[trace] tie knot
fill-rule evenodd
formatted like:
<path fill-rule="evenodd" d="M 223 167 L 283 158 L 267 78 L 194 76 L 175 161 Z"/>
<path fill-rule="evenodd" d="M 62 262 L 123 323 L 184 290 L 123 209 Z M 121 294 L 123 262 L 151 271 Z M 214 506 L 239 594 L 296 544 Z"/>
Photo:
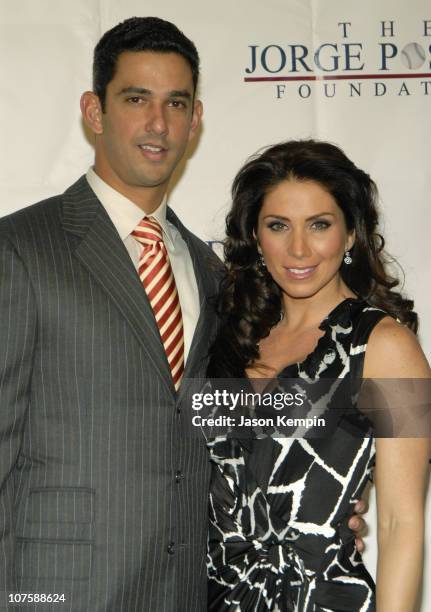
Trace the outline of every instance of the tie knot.
<path fill-rule="evenodd" d="M 162 228 L 156 219 L 152 217 L 144 217 L 136 228 L 133 230 L 132 235 L 136 240 L 142 244 L 148 245 L 163 242 Z"/>

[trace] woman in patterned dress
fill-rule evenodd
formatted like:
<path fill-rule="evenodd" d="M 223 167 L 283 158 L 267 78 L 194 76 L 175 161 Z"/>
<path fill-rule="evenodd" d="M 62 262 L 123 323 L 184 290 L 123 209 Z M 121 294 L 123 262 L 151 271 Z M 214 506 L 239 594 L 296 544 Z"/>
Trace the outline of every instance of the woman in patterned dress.
<path fill-rule="evenodd" d="M 250 160 L 239 172 L 233 184 L 233 205 L 227 219 L 226 260 L 228 270 L 220 296 L 221 328 L 214 344 L 209 369 L 209 377 L 224 378 L 271 379 L 277 390 L 292 378 L 308 383 L 338 381 L 345 395 L 358 379 L 429 379 L 430 369 L 416 339 L 417 319 L 412 303 L 395 290 L 398 282 L 385 271 L 382 237 L 377 232 L 376 186 L 368 175 L 353 164 L 340 149 L 328 143 L 310 140 L 287 142 L 268 148 Z M 430 444 L 429 438 L 382 437 L 374 440 L 367 432 L 356 394 L 349 394 L 349 407 L 330 436 L 312 436 L 291 429 L 288 435 L 217 436 L 208 442 L 212 464 L 208 562 L 210 611 L 298 611 L 395 612 L 413 612 L 422 574 L 424 526 L 424 503 Z M 378 517 L 378 545 L 377 590 L 362 561 L 346 522 L 372 471 L 376 485 Z M 322 404 L 322 397 L 316 397 L 303 410 L 310 411 Z M 396 430 L 396 416 L 389 401 L 390 416 Z"/>

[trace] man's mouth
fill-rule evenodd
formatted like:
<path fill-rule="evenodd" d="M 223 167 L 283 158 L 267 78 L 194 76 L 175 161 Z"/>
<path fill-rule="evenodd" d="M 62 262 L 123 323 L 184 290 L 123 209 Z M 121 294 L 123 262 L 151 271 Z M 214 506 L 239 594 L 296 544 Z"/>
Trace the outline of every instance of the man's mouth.
<path fill-rule="evenodd" d="M 165 150 L 163 147 L 155 145 L 147 144 L 143 144 L 145 145 L 137 145 L 143 150 L 144 150 L 152 152 L 157 153 L 161 152 Z"/>
<path fill-rule="evenodd" d="M 147 144 L 139 144 L 138 146 L 145 158 L 154 161 L 158 161 L 163 159 L 167 153 L 168 150 L 162 146 L 154 144 L 149 143 Z"/>

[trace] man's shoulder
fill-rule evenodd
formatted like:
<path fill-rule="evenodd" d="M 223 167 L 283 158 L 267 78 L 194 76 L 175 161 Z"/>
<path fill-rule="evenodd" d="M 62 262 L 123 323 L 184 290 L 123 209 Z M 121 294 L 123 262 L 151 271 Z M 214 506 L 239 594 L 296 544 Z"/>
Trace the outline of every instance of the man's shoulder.
<path fill-rule="evenodd" d="M 48 218 L 53 218 L 58 216 L 62 197 L 61 195 L 56 195 L 18 210 L 0 218 L 0 235 L 11 238 L 15 235 L 25 233 L 32 230 L 37 231 L 38 226 Z"/>
<path fill-rule="evenodd" d="M 0 218 L 0 236 L 13 239 L 13 236 L 21 236 L 30 232 L 33 236 L 40 231 L 46 234 L 49 230 L 61 225 L 62 206 L 66 195 L 69 191 L 77 188 L 83 178 L 82 176 L 78 181 L 68 188 L 66 192 L 52 196 L 22 208 Z"/>
<path fill-rule="evenodd" d="M 184 239 L 192 244 L 194 250 L 196 251 L 203 266 L 207 266 L 209 261 L 211 265 L 215 270 L 224 270 L 224 264 L 212 248 L 203 240 L 186 227 L 184 225 L 169 207 L 167 215 L 169 221 L 175 225 L 177 229 L 182 235 Z"/>
<path fill-rule="evenodd" d="M 208 259 L 208 258 L 213 261 L 215 265 L 224 266 L 221 260 L 214 250 L 209 245 L 209 244 L 195 234 L 189 230 L 186 230 L 189 234 L 192 241 L 195 247 Z"/>

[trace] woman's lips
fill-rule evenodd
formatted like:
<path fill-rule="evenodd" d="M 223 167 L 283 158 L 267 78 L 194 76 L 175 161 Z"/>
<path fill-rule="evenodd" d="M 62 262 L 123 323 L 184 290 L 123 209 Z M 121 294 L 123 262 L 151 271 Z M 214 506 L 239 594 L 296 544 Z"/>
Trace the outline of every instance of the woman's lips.
<path fill-rule="evenodd" d="M 293 267 L 285 268 L 287 275 L 290 279 L 296 280 L 300 280 L 307 279 L 316 271 L 317 266 L 308 266 L 310 267 L 295 268 Z"/>

